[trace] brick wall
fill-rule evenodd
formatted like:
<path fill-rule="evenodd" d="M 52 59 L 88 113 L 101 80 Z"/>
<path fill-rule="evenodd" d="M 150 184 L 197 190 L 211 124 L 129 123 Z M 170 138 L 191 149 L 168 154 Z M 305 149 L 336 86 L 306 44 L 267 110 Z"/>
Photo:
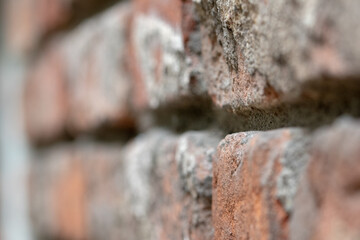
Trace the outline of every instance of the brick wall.
<path fill-rule="evenodd" d="M 349 0 L 240 1 L 212 0 L 133 0 L 129 2 L 70 0 L 9 0 L 7 6 L 7 36 L 14 51 L 22 53 L 28 61 L 23 100 L 26 131 L 31 149 L 28 189 L 31 221 L 35 239 L 85 240 L 90 239 L 190 239 L 194 240 L 265 239 L 285 239 L 300 240 L 313 239 L 360 240 L 360 87 L 360 25 L 358 21 L 360 2 Z"/>

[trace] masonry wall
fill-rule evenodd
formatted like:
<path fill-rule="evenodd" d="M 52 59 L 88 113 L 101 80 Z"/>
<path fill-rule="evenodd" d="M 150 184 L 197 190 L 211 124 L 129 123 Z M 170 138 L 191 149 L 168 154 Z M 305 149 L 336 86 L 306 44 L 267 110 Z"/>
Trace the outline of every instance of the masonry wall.
<path fill-rule="evenodd" d="M 349 0 L 269 0 L 133 0 L 129 2 L 69 0 L 12 0 L 7 2 L 7 37 L 12 50 L 26 57 L 27 69 L 23 99 L 26 132 L 31 149 L 28 189 L 31 223 L 35 239 L 83 240 L 88 239 L 190 239 L 194 240 L 263 239 L 287 239 L 300 240 L 313 239 L 360 240 L 360 56 L 360 25 L 358 21 L 360 2 Z"/>

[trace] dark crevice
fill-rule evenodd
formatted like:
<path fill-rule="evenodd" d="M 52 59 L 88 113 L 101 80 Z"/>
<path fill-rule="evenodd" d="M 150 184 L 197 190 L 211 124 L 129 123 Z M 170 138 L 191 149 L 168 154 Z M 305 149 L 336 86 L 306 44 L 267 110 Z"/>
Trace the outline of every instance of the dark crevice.
<path fill-rule="evenodd" d="M 296 98 L 282 99 L 283 102 L 267 107 L 250 107 L 234 110 L 230 108 L 219 108 L 213 105 L 210 100 L 199 102 L 199 104 L 180 108 L 175 108 L 172 106 L 163 107 L 155 111 L 149 113 L 153 121 L 151 126 L 159 126 L 171 129 L 179 133 L 191 130 L 197 130 L 213 128 L 219 129 L 225 133 L 230 133 L 248 131 L 264 131 L 287 127 L 301 127 L 313 129 L 330 124 L 339 117 L 343 115 L 349 115 L 355 117 L 360 117 L 360 88 L 359 79 L 355 78 L 332 79 L 328 77 L 322 79 L 310 82 L 304 85 L 302 93 L 298 94 Z"/>
<path fill-rule="evenodd" d="M 135 127 L 126 129 L 122 128 L 118 128 L 104 124 L 86 133 L 79 134 L 75 133 L 67 133 L 62 137 L 50 142 L 42 143 L 35 145 L 38 147 L 42 147 L 50 145 L 60 141 L 70 142 L 78 138 L 84 137 L 101 142 L 127 142 L 132 139 L 139 133 L 155 127 L 165 128 L 179 134 L 191 130 L 200 130 L 213 129 L 228 134 L 237 132 L 254 131 L 263 131 L 289 127 L 302 127 L 312 130 L 330 124 L 340 116 L 345 115 L 356 117 L 360 117 L 360 88 L 359 79 L 355 78 L 332 79 L 328 78 L 314 81 L 304 85 L 304 90 L 296 98 L 288 99 L 284 99 L 282 103 L 275 104 L 272 106 L 262 108 L 253 106 L 241 109 L 234 110 L 229 107 L 220 108 L 215 106 L 210 99 L 205 97 L 195 98 L 181 98 L 181 101 L 175 102 L 169 102 L 165 106 L 161 106 L 156 109 L 144 111 L 136 114 L 137 122 Z"/>
<path fill-rule="evenodd" d="M 46 139 L 41 139 L 36 141 L 32 141 L 32 146 L 36 149 L 45 149 L 50 147 L 59 143 L 70 143 L 75 142 L 79 139 L 91 139 L 96 142 L 111 143 L 125 143 L 136 136 L 138 132 L 135 127 L 131 128 L 127 128 L 115 127 L 107 125 L 100 125 L 102 126 L 83 132 L 71 132 L 67 130 L 63 132 L 63 134 L 57 137 L 50 140 Z"/>
<path fill-rule="evenodd" d="M 332 79 L 328 77 L 322 79 L 311 81 L 303 85 L 303 91 L 299 94 L 293 94 L 298 97 L 289 97 L 281 102 L 272 106 L 262 108 L 258 107 L 247 108 L 236 111 L 232 113 L 220 111 L 220 126 L 227 126 L 226 131 L 231 132 L 258 130 L 269 130 L 286 127 L 303 127 L 312 129 L 320 127 L 324 125 L 330 124 L 337 118 L 342 115 L 349 115 L 355 117 L 360 117 L 360 79 L 354 78 Z"/>

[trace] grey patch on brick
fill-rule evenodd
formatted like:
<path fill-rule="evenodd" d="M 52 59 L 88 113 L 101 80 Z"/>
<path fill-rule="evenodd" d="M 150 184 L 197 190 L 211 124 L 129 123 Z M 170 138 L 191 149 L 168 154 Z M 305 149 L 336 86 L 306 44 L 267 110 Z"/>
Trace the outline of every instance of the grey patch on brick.
<path fill-rule="evenodd" d="M 135 18 L 134 31 L 136 51 L 136 55 L 141 67 L 142 74 L 149 98 L 150 107 L 156 108 L 169 98 L 169 96 L 175 96 L 187 89 L 189 79 L 187 75 L 184 48 L 182 38 L 181 30 L 173 27 L 164 21 L 154 16 L 148 16 L 142 15 Z M 160 51 L 160 58 L 161 63 L 159 64 L 155 56 L 157 50 Z M 156 69 L 159 65 L 161 69 Z"/>
<path fill-rule="evenodd" d="M 181 180 L 184 190 L 190 193 L 193 198 L 204 197 L 208 198 L 212 196 L 212 162 L 216 151 L 216 147 L 220 141 L 220 137 L 218 134 L 211 132 L 197 132 L 189 132 L 181 136 L 178 141 L 178 145 L 175 156 L 181 178 Z M 197 175 L 200 171 L 204 171 L 207 176 L 202 179 Z"/>
<path fill-rule="evenodd" d="M 250 132 L 245 132 L 245 134 L 243 138 L 241 140 L 241 145 L 247 144 L 251 138 L 252 139 L 258 132 L 254 131 L 248 131 Z"/>
<path fill-rule="evenodd" d="M 292 137 L 290 141 L 286 145 L 284 150 L 284 154 L 281 156 L 280 161 L 282 168 L 280 173 L 277 178 L 277 197 L 281 202 L 285 210 L 289 213 L 291 213 L 293 208 L 293 201 L 298 188 L 299 181 L 307 165 L 309 158 L 309 153 L 310 137 L 305 134 L 302 130 L 296 129 L 292 129 L 291 132 Z"/>
<path fill-rule="evenodd" d="M 116 82 L 123 81 L 128 81 L 125 70 L 123 69 L 125 64 L 126 38 L 125 28 L 119 19 L 119 14 L 115 14 L 116 12 L 112 14 L 112 18 L 108 17 L 103 19 L 103 25 L 102 44 L 98 46 L 96 53 L 96 65 L 99 66 L 99 75 L 102 80 L 99 87 L 103 90 L 105 95 L 111 99 L 115 99 L 115 100 L 108 102 L 113 104 L 112 108 L 117 109 L 120 107 L 126 108 L 121 103 L 127 103 L 128 94 L 130 91 L 130 85 L 126 84 L 116 84 Z"/>
<path fill-rule="evenodd" d="M 140 15 L 135 18 L 134 27 L 134 41 L 137 61 L 139 61 L 142 77 L 144 82 L 150 107 L 155 109 L 175 101 L 183 101 L 185 97 L 202 96 L 207 92 L 207 86 L 202 77 L 202 67 L 201 63 L 193 62 L 192 58 L 186 55 L 183 40 L 182 33 L 180 27 L 175 27 L 163 20 L 153 15 Z M 201 36 L 199 32 L 194 31 L 190 35 L 188 46 L 196 54 L 201 54 L 201 43 L 200 38 Z"/>
<path fill-rule="evenodd" d="M 195 31 L 190 33 L 189 39 L 187 44 L 192 53 L 199 55 L 201 54 L 201 47 L 202 49 L 201 42 L 201 35 L 200 31 Z"/>
<path fill-rule="evenodd" d="M 274 168 L 276 160 L 279 156 L 279 152 L 275 150 L 276 151 L 271 151 L 270 154 L 262 171 L 261 177 L 260 181 L 262 186 L 268 186 L 269 181 L 271 177 L 274 172 Z M 256 151 L 255 149 L 254 151 Z"/>
<path fill-rule="evenodd" d="M 166 131 L 155 129 L 145 134 L 139 135 L 125 151 L 125 178 L 127 182 L 127 190 L 129 191 L 130 199 L 130 205 L 135 216 L 140 219 L 146 218 L 151 206 L 152 200 L 154 198 L 152 188 L 152 176 L 156 162 L 156 158 L 155 157 L 158 145 L 165 139 L 170 136 Z"/>
<path fill-rule="evenodd" d="M 243 149 L 239 150 L 236 150 L 236 158 L 235 158 L 237 166 L 235 171 L 234 171 L 232 175 L 234 176 L 236 175 L 238 171 L 240 171 L 242 167 L 244 162 L 244 158 L 245 154 Z M 248 131 L 250 132 L 246 132 L 242 133 L 243 137 L 241 138 L 240 143 L 241 145 L 245 145 L 258 133 L 255 131 Z"/>
<path fill-rule="evenodd" d="M 104 116 L 111 119 L 115 115 L 122 112 L 126 112 L 128 107 L 128 101 L 130 90 L 129 78 L 125 69 L 126 35 L 126 27 L 122 22 L 126 20 L 127 14 L 124 5 L 118 4 L 100 15 L 84 22 L 63 38 L 63 49 L 66 67 L 66 78 L 70 100 L 79 103 L 70 110 L 74 112 L 81 111 L 86 112 L 86 117 L 96 122 L 101 122 L 105 121 Z"/>

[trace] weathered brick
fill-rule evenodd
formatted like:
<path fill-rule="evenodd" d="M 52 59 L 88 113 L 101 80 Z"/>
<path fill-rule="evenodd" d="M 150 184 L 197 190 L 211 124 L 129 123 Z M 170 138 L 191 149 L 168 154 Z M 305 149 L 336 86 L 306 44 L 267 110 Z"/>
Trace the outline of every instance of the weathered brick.
<path fill-rule="evenodd" d="M 44 40 L 49 35 L 53 32 L 69 27 L 77 23 L 81 20 L 87 17 L 114 2 L 114 0 L 89 0 L 10 0 L 5 1 L 5 11 L 6 16 L 5 20 L 7 33 L 6 36 L 9 46 L 18 53 L 27 53 L 32 50 Z"/>
<path fill-rule="evenodd" d="M 39 60 L 32 66 L 27 78 L 24 96 L 24 111 L 26 122 L 26 127 L 28 135 L 31 139 L 35 139 L 40 142 L 46 142 L 62 135 L 65 130 L 65 126 L 68 110 L 68 98 L 65 80 L 65 72 L 63 63 L 64 59 L 59 50 L 57 49 L 58 45 L 54 44 L 47 49 L 39 58 Z"/>
<path fill-rule="evenodd" d="M 29 134 L 34 140 L 47 141 L 57 137 L 65 132 L 75 134 L 85 131 L 89 132 L 105 126 L 115 128 L 132 128 L 134 124 L 129 99 L 131 95 L 131 82 L 127 69 L 126 56 L 127 52 L 126 41 L 126 31 L 129 8 L 125 5 L 120 4 L 99 16 L 86 22 L 49 46 L 30 70 L 25 97 L 26 118 Z"/>
<path fill-rule="evenodd" d="M 323 100 L 325 94 L 332 94 L 336 96 L 342 96 L 345 86 L 352 90 L 357 89 L 360 60 L 359 48 L 355 44 L 360 38 L 360 30 L 356 20 L 357 13 L 360 8 L 360 3 L 349 0 L 344 1 L 338 0 L 326 1 L 322 0 L 310 1 L 246 1 L 203 0 L 198 2 L 198 7 L 202 20 L 202 40 L 204 64 L 204 79 L 208 79 L 209 93 L 216 104 L 223 107 L 228 107 L 237 111 L 252 108 L 265 108 L 289 101 L 307 101 L 312 99 Z"/>
<path fill-rule="evenodd" d="M 360 238 L 360 197 L 359 193 L 360 173 L 360 126 L 358 120 L 343 119 L 336 122 L 333 126 L 325 128 L 315 133 L 314 141 L 312 148 L 310 162 L 305 176 L 301 182 L 300 188 L 295 200 L 296 207 L 294 213 L 291 225 L 291 239 L 297 240 L 314 239 L 345 239 L 354 240 Z"/>
<path fill-rule="evenodd" d="M 86 146 L 82 144 L 58 146 L 39 153 L 32 162 L 30 193 L 32 220 L 37 239 L 123 239 L 140 239 L 137 234 L 137 224 L 133 220 L 128 209 L 127 196 L 123 193 L 126 187 L 122 177 L 122 155 L 121 148 L 116 145 L 94 145 L 87 142 Z"/>
<path fill-rule="evenodd" d="M 216 147 L 220 139 L 217 133 L 207 132 L 190 132 L 177 136 L 163 130 L 155 130 L 139 136 L 124 149 L 124 156 L 120 149 L 113 146 L 97 145 L 87 143 L 83 145 L 79 144 L 63 146 L 56 146 L 52 149 L 42 150 L 32 163 L 32 173 L 30 189 L 32 217 L 37 237 L 55 237 L 69 239 L 180 239 L 186 237 L 190 239 L 213 239 L 213 231 L 211 215 L 212 179 L 212 162 Z"/>
<path fill-rule="evenodd" d="M 201 50 L 200 35 L 198 22 L 198 18 L 194 9 L 194 5 L 189 1 L 182 1 L 136 0 L 134 3 L 134 12 L 132 20 L 132 29 L 130 37 L 130 55 L 132 71 L 135 83 L 134 94 L 135 98 L 134 103 L 137 109 L 155 109 L 166 106 L 184 106 L 196 103 L 193 98 L 203 98 L 206 92 L 206 86 L 205 82 L 202 78 L 202 66 L 200 56 Z"/>
<path fill-rule="evenodd" d="M 126 40 L 126 36 L 129 7 L 127 4 L 114 7 L 96 18 L 90 20 L 77 28 L 64 39 L 64 53 L 66 61 L 66 72 L 69 95 L 69 108 L 68 121 L 69 127 L 78 131 L 82 131 L 92 129 L 105 124 L 115 125 L 121 125 L 130 128 L 133 122 L 130 112 L 130 103 L 129 103 L 131 83 L 126 67 L 126 55 L 127 51 Z"/>
<path fill-rule="evenodd" d="M 211 208 L 212 198 L 212 167 L 214 156 L 216 151 L 216 147 L 220 140 L 219 135 L 209 132 L 189 132 L 180 136 L 177 145 L 175 156 L 178 170 L 180 173 L 180 178 L 183 191 L 190 196 L 185 201 L 186 213 L 189 223 L 189 228 L 184 230 L 183 237 L 196 240 L 204 239 L 213 239 L 214 230 L 213 229 Z"/>
<path fill-rule="evenodd" d="M 129 207 L 139 223 L 141 235 L 142 239 L 151 239 L 151 234 L 152 226 L 149 220 L 149 213 L 155 198 L 156 198 L 156 194 L 153 190 L 153 171 L 155 164 L 155 157 L 157 152 L 157 148 L 166 140 L 171 144 L 173 144 L 174 138 L 171 134 L 165 131 L 153 130 L 153 132 L 137 136 L 136 138 L 127 145 L 124 151 L 124 170 L 125 172 L 124 177 L 127 184 L 126 192 L 129 197 L 130 203 Z"/>
<path fill-rule="evenodd" d="M 288 239 L 289 218 L 294 208 L 293 200 L 298 186 L 298 181 L 307 162 L 308 139 L 301 129 L 282 129 L 266 132 L 247 132 L 228 135 L 218 146 L 217 153 L 213 166 L 213 222 L 215 230 L 215 239 Z"/>
<path fill-rule="evenodd" d="M 216 133 L 204 132 L 189 132 L 177 137 L 164 131 L 155 130 L 137 138 L 128 148 L 126 152 L 126 168 L 129 194 L 133 211 L 143 226 L 144 236 L 148 239 L 213 239 L 213 232 L 211 216 L 211 201 L 212 161 L 219 138 Z"/>

